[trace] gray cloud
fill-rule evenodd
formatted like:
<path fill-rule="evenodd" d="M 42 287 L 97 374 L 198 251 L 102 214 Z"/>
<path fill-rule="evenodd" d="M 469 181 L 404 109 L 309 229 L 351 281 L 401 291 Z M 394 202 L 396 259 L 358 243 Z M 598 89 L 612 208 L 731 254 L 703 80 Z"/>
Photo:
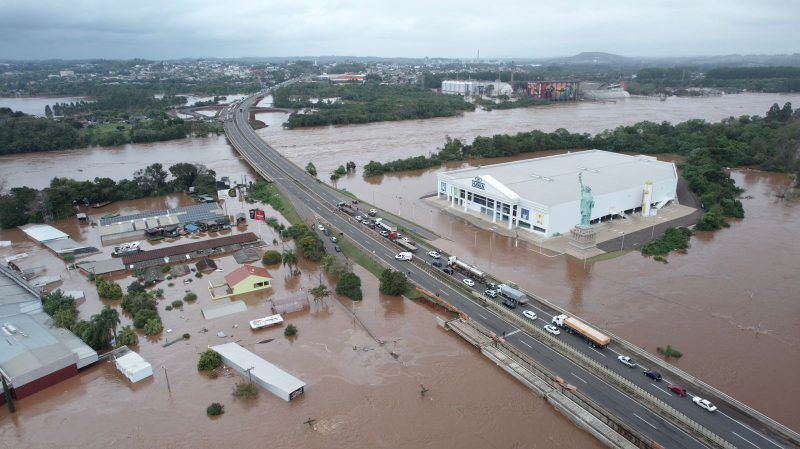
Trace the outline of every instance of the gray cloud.
<path fill-rule="evenodd" d="M 742 0 L 608 1 L 576 0 L 549 1 L 475 0 L 447 1 L 415 0 L 394 1 L 388 0 L 315 1 L 307 0 L 227 1 L 191 0 L 141 0 L 129 2 L 89 0 L 24 2 L 0 0 L 0 28 L 3 32 L 0 58 L 29 59 L 58 58 L 119 58 L 142 57 L 156 59 L 213 56 L 220 57 L 310 55 L 437 56 L 472 57 L 479 47 L 483 57 L 542 57 L 568 55 L 583 51 L 605 51 L 632 56 L 662 56 L 743 53 L 798 53 L 800 0 L 751 2 Z"/>

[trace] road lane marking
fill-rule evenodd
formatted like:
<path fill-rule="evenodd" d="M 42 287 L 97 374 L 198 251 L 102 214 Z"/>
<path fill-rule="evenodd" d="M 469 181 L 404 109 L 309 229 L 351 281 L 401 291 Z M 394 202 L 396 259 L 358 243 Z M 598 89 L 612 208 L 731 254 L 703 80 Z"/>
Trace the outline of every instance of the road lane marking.
<path fill-rule="evenodd" d="M 674 396 L 669 392 L 670 391 L 664 390 L 660 387 L 655 384 L 651 383 L 650 384 L 658 389 L 658 390 L 663 392 L 670 396 Z"/>
<path fill-rule="evenodd" d="M 609 347 L 606 349 L 608 349 L 613 352 L 618 356 L 623 355 L 621 354 Z"/>
<path fill-rule="evenodd" d="M 751 432 L 757 436 L 761 437 L 761 438 L 779 448 L 783 449 L 784 447 L 777 443 L 771 439 L 763 435 L 746 424 L 730 416 L 719 410 L 717 412 L 737 423 Z"/>
<path fill-rule="evenodd" d="M 478 315 L 487 320 L 489 319 L 484 315 L 480 313 L 478 313 Z"/>
<path fill-rule="evenodd" d="M 523 340 L 519 340 L 520 343 L 523 344 L 528 347 L 532 349 L 532 346 L 524 341 Z"/>
<path fill-rule="evenodd" d="M 590 349 L 591 349 L 599 354 L 604 357 L 608 357 L 606 355 L 594 348 L 590 347 Z"/>
<path fill-rule="evenodd" d="M 734 431 L 732 431 L 733 434 L 745 441 L 749 443 L 755 447 L 760 449 L 760 447 L 751 441 L 743 437 Z"/>
<path fill-rule="evenodd" d="M 569 373 L 571 374 L 578 379 L 587 384 L 588 384 L 588 382 L 575 374 L 571 372 Z"/>
<path fill-rule="evenodd" d="M 633 415 L 648 425 L 654 429 L 657 429 L 657 427 L 640 416 L 638 414 L 634 413 L 633 414 Z"/>
<path fill-rule="evenodd" d="M 517 329 L 511 332 L 506 334 L 506 336 L 510 336 L 515 334 L 521 331 L 520 329 Z"/>

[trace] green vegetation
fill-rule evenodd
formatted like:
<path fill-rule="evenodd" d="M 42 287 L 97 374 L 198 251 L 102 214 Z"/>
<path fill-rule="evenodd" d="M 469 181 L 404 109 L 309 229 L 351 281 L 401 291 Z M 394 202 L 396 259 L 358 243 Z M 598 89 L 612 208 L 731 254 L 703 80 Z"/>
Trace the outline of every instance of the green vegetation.
<path fill-rule="evenodd" d="M 689 248 L 689 242 L 693 232 L 687 228 L 681 227 L 679 228 L 668 228 L 663 235 L 657 239 L 642 246 L 640 251 L 645 255 L 658 255 L 663 256 L 674 250 L 684 250 Z"/>
<path fill-rule="evenodd" d="M 197 295 L 191 291 L 184 296 L 183 301 L 188 302 L 194 302 L 196 299 L 197 301 Z"/>
<path fill-rule="evenodd" d="M 361 288 L 361 279 L 355 274 L 351 272 L 345 272 L 338 279 L 335 289 L 336 293 L 350 298 L 355 301 L 359 301 L 363 299 L 363 294 Z"/>
<path fill-rule="evenodd" d="M 89 321 L 83 320 L 75 323 L 70 330 L 88 345 L 96 350 L 105 349 L 111 346 L 110 344 L 111 340 L 116 334 L 116 329 L 120 322 L 119 315 L 116 310 L 105 306 L 101 312 L 92 316 Z"/>
<path fill-rule="evenodd" d="M 324 244 L 321 240 L 309 227 L 304 224 L 294 224 L 288 228 L 284 229 L 281 233 L 283 237 L 292 238 L 295 242 L 297 249 L 302 256 L 311 261 L 318 262 L 322 260 L 325 254 Z M 297 265 L 296 256 L 293 252 L 286 251 L 282 257 L 282 263 L 291 267 Z M 287 258 L 285 263 L 283 257 Z M 293 264 L 287 263 L 293 261 Z"/>
<path fill-rule="evenodd" d="M 410 86 L 384 85 L 369 83 L 361 85 L 354 84 L 336 85 L 325 83 L 296 83 L 279 89 L 273 94 L 275 107 L 310 109 L 304 113 L 292 113 L 283 126 L 292 129 L 301 127 L 418 119 L 454 116 L 466 111 L 474 111 L 474 105 L 465 101 L 459 96 L 440 95 L 428 90 Z M 328 98 L 337 98 L 337 101 L 324 100 Z M 310 101 L 314 98 L 321 100 Z"/>
<path fill-rule="evenodd" d="M 222 415 L 224 412 L 224 406 L 219 403 L 215 402 L 208 406 L 207 409 L 207 415 L 210 417 Z"/>
<path fill-rule="evenodd" d="M 152 292 L 142 291 L 134 291 L 124 296 L 121 306 L 123 310 L 130 314 L 133 319 L 133 325 L 138 329 L 144 329 L 145 333 L 149 335 L 154 335 L 160 333 L 163 326 L 158 312 L 157 303 Z"/>
<path fill-rule="evenodd" d="M 222 359 L 220 354 L 215 351 L 211 349 L 208 349 L 202 353 L 198 361 L 197 368 L 200 371 L 210 371 L 216 369 L 222 365 Z"/>
<path fill-rule="evenodd" d="M 284 330 L 284 333 L 285 337 L 293 337 L 297 335 L 298 331 L 297 327 L 293 324 L 289 324 Z"/>
<path fill-rule="evenodd" d="M 281 263 L 282 259 L 281 252 L 274 250 L 269 250 L 265 252 L 262 258 L 262 264 L 267 265 L 273 265 Z"/>
<path fill-rule="evenodd" d="M 169 167 L 169 174 L 159 162 L 134 172 L 133 179 L 123 179 L 117 182 L 109 178 L 96 178 L 91 181 L 78 181 L 67 178 L 53 178 L 49 187 L 39 190 L 24 187 L 11 189 L 8 193 L 0 194 L 0 227 L 9 228 L 23 225 L 27 223 L 65 218 L 76 213 L 76 205 L 87 205 L 107 201 L 128 200 L 163 195 L 168 193 L 184 191 L 193 186 L 198 193 L 215 194 L 215 172 L 197 164 L 180 163 Z M 168 182 L 170 172 L 175 179 Z"/>
<path fill-rule="evenodd" d="M 134 329 L 129 326 L 123 326 L 118 334 L 117 339 L 117 346 L 132 346 L 138 344 L 138 336 Z"/>
<path fill-rule="evenodd" d="M 233 389 L 233 396 L 237 398 L 251 399 L 258 397 L 259 393 L 259 389 L 254 382 L 247 381 L 243 381 L 245 380 L 236 383 Z"/>
<path fill-rule="evenodd" d="M 596 135 L 570 133 L 562 128 L 548 134 L 538 130 L 511 135 L 479 136 L 470 145 L 448 138 L 443 148 L 428 157 L 420 156 L 383 163 L 371 161 L 364 168 L 364 176 L 375 176 L 385 173 L 434 167 L 448 161 L 482 158 L 503 157 L 546 150 L 563 149 L 598 148 L 616 152 L 634 152 L 647 154 L 674 153 L 686 156 L 686 160 L 679 166 L 683 176 L 688 182 L 692 191 L 699 195 L 706 213 L 696 227 L 700 230 L 713 230 L 725 226 L 725 217 L 743 218 L 744 214 L 741 202 L 735 198 L 742 192 L 730 178 L 725 167 L 754 167 L 765 170 L 800 173 L 800 161 L 795 150 L 800 140 L 800 109 L 793 111 L 790 102 L 781 107 L 774 103 L 764 118 L 757 116 L 744 116 L 726 119 L 712 124 L 698 119 L 677 124 L 644 122 L 605 131 Z"/>
<path fill-rule="evenodd" d="M 281 262 L 282 266 L 285 266 L 289 268 L 290 272 L 294 272 L 294 270 L 297 266 L 299 262 L 298 258 L 294 251 L 290 249 L 286 249 L 281 256 Z"/>
<path fill-rule="evenodd" d="M 60 289 L 45 295 L 43 299 L 43 311 L 53 318 L 54 325 L 61 328 L 70 329 L 76 322 L 78 314 L 74 298 L 64 295 Z"/>
<path fill-rule="evenodd" d="M 157 335 L 161 333 L 163 329 L 163 325 L 160 318 L 152 318 L 147 321 L 143 327 L 144 333 L 149 336 Z"/>
<path fill-rule="evenodd" d="M 161 272 L 165 274 L 170 272 L 171 268 L 169 265 L 165 265 L 161 267 Z"/>
<path fill-rule="evenodd" d="M 315 165 L 314 166 L 313 162 L 309 162 L 305 168 L 306 171 L 312 176 L 316 177 L 317 175 L 317 171 Z"/>
<path fill-rule="evenodd" d="M 107 281 L 100 277 L 96 279 L 95 283 L 100 299 L 106 299 L 117 300 L 122 299 L 123 295 L 122 289 L 120 285 L 112 281 Z"/>
<path fill-rule="evenodd" d="M 657 347 L 657 351 L 661 354 L 668 358 L 681 358 L 683 354 L 679 351 L 673 348 L 669 345 L 665 348 L 659 347 Z"/>
<path fill-rule="evenodd" d="M 697 94 L 692 88 L 709 88 L 720 89 L 727 92 L 751 91 L 768 92 L 800 92 L 800 67 L 764 66 L 766 67 L 717 67 L 706 70 L 696 67 L 675 67 L 665 68 L 661 67 L 647 68 L 639 70 L 635 81 L 629 84 L 629 89 L 632 94 L 640 94 L 649 95 L 666 93 L 670 94 L 685 95 Z"/>
<path fill-rule="evenodd" d="M 300 224 L 305 223 L 296 211 L 291 203 L 284 198 L 275 185 L 270 182 L 262 180 L 259 180 L 251 186 L 248 191 L 248 202 L 259 201 L 268 204 L 274 209 L 280 213 L 292 224 Z"/>
<path fill-rule="evenodd" d="M 181 308 L 183 305 L 184 304 L 182 300 L 178 299 L 171 301 L 172 308 Z"/>
<path fill-rule="evenodd" d="M 380 284 L 379 289 L 381 293 L 388 295 L 396 296 L 401 295 L 407 291 L 409 287 L 406 275 L 403 272 L 386 269 L 381 272 L 380 279 Z"/>

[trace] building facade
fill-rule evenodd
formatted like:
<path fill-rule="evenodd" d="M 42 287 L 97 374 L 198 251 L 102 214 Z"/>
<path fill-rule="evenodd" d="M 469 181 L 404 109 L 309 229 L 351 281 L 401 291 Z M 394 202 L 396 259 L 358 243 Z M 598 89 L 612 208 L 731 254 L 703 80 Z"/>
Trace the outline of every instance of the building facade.
<path fill-rule="evenodd" d="M 631 156 L 597 150 L 590 150 L 513 162 L 437 173 L 437 198 L 446 200 L 450 207 L 477 214 L 485 220 L 508 229 L 519 229 L 546 237 L 565 233 L 580 222 L 580 200 L 581 194 L 578 176 L 582 174 L 583 182 L 591 188 L 595 203 L 591 217 L 593 222 L 616 215 L 628 215 L 638 211 L 648 216 L 676 198 L 678 176 L 675 165 L 649 156 Z"/>

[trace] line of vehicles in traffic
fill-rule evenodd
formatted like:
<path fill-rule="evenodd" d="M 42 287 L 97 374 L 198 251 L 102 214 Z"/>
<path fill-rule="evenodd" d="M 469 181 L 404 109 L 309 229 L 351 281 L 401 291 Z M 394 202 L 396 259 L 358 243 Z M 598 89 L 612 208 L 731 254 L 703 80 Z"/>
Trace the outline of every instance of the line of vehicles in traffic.
<path fill-rule="evenodd" d="M 692 396 L 692 402 L 709 412 L 713 412 L 717 410 L 717 407 L 709 401 L 698 396 Z M 668 383 L 667 388 L 669 391 L 681 397 L 687 396 L 687 391 L 685 387 L 676 384 Z M 661 382 L 663 378 L 661 374 L 653 369 L 643 369 L 643 375 L 651 379 L 656 382 Z M 635 368 L 638 366 L 636 362 L 628 356 L 619 355 L 616 359 L 624 365 L 630 368 Z"/>

